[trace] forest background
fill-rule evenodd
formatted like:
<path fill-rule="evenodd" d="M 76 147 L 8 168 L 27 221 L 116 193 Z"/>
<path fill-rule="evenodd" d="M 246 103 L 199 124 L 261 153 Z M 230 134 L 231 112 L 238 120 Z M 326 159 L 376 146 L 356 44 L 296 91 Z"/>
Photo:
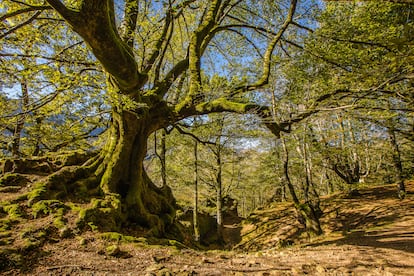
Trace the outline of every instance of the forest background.
<path fill-rule="evenodd" d="M 102 210 L 110 201 L 114 227 L 133 221 L 151 229 L 157 234 L 163 233 L 176 215 L 168 187 L 184 212 L 195 208 L 216 216 L 219 226 L 226 199 L 236 199 L 238 214 L 243 217 L 269 202 L 296 201 L 298 209 L 304 203 L 316 210 L 319 197 L 341 191 L 355 192 L 360 187 L 382 183 L 398 183 L 395 194 L 404 197 L 404 180 L 413 177 L 414 107 L 414 5 L 407 1 L 135 1 L 6 1 L 1 2 L 0 49 L 0 143 L 2 160 L 33 159 L 42 160 L 74 151 L 94 157 L 66 177 L 63 186 L 76 186 L 64 195 L 54 193 L 62 188 L 51 178 L 42 182 L 45 193 L 27 196 L 32 203 L 40 200 L 70 198 L 99 199 Z M 4 164 L 3 175 L 10 172 Z"/>

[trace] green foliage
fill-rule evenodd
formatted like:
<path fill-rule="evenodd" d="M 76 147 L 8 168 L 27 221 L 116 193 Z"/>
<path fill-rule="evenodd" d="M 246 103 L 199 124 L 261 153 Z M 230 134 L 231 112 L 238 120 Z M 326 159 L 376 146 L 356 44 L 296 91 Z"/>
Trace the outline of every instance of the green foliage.
<path fill-rule="evenodd" d="M 357 181 L 365 172 L 373 182 L 390 175 L 389 170 L 394 153 L 387 148 L 386 128 L 395 127 L 403 152 L 401 156 L 407 176 L 412 165 L 413 109 L 413 6 L 393 3 L 330 1 L 314 23 L 314 1 L 304 1 L 274 49 L 269 43 L 284 23 L 290 5 L 276 1 L 238 1 L 236 6 L 228 6 L 234 1 L 222 1 L 221 6 L 215 1 L 171 1 L 162 5 L 156 1 L 137 1 L 124 7 L 118 7 L 112 19 L 110 1 L 94 2 L 96 6 L 83 1 L 62 1 L 71 9 L 56 12 L 41 1 L 6 1 L 0 4 L 2 14 L 0 56 L 0 86 L 0 157 L 42 155 L 69 150 L 91 151 L 107 143 L 106 149 L 117 148 L 104 159 L 104 163 L 91 177 L 68 170 L 37 182 L 27 196 L 35 217 L 56 213 L 56 225 L 62 226 L 63 210 L 57 201 L 43 199 L 70 195 L 73 189 L 86 198 L 97 185 L 106 193 L 124 191 L 122 197 L 111 194 L 105 198 L 93 199 L 87 208 L 79 211 L 79 227 L 105 230 L 116 229 L 127 214 L 144 214 L 142 219 L 152 226 L 160 226 L 157 216 L 167 224 L 173 222 L 173 211 L 163 205 L 164 198 L 155 197 L 145 173 L 136 177 L 142 163 L 125 169 L 130 175 L 124 175 L 124 164 L 142 161 L 146 146 L 145 139 L 159 129 L 165 128 L 170 134 L 167 140 L 167 183 L 172 186 L 180 203 L 191 205 L 194 167 L 199 168 L 200 196 L 204 210 L 212 211 L 207 205 L 218 189 L 239 200 L 243 216 L 270 199 L 286 200 L 281 142 L 263 135 L 263 129 L 256 125 L 263 123 L 292 134 L 286 137 L 286 148 L 290 155 L 289 171 L 294 188 L 300 190 L 299 199 L 308 199 L 309 187 L 313 187 L 315 197 L 343 188 L 337 171 L 355 171 Z M 161 187 L 163 173 L 158 159 L 160 143 L 152 140 L 144 166 Z M 10 174 L 0 178 L 0 185 L 24 182 L 22 177 Z M 198 165 L 191 160 L 195 135 L 200 141 Z M 135 207 L 157 211 L 156 216 L 146 210 L 125 210 L 124 201 L 133 202 Z M 12 217 L 20 218 L 18 205 L 9 205 L 5 210 Z M 194 135 L 184 137 L 172 128 L 178 125 Z M 109 126 L 114 139 L 99 136 Z M 120 10 L 130 17 L 138 16 L 133 20 L 123 22 Z M 134 196 L 149 197 L 147 206 L 139 206 L 142 201 Z M 238 118 L 225 112 L 252 113 Z M 64 165 L 72 164 L 69 157 L 59 161 Z M 322 114 L 305 120 L 312 112 Z M 266 63 L 267 53 L 271 53 L 271 63 Z M 318 26 L 313 32 L 307 32 L 310 26 Z M 112 122 L 108 113 L 111 108 L 114 115 Z M 26 4 L 35 6 L 25 12 Z M 99 4 L 103 9 L 92 9 Z M 271 75 L 262 74 L 270 69 Z"/>
<path fill-rule="evenodd" d="M 70 149 L 90 148 L 92 144 L 91 137 L 98 128 L 104 128 L 104 115 L 107 108 L 100 97 L 104 88 L 104 76 L 89 54 L 87 49 L 67 26 L 57 21 L 51 24 L 43 24 L 41 20 L 35 20 L 30 24 L 23 24 L 32 14 L 21 12 L 21 4 L 13 1 L 5 1 L 1 10 L 6 19 L 1 24 L 2 30 L 11 32 L 2 39 L 0 75 L 2 79 L 2 91 L 0 95 L 0 135 L 3 142 L 0 146 L 2 155 L 9 155 L 14 143 L 18 143 L 19 155 L 36 155 Z M 56 15 L 51 10 L 46 10 L 41 13 L 47 21 Z M 17 124 L 22 124 L 22 128 L 16 132 Z M 23 48 L 22 45 L 31 45 L 31 48 Z M 18 15 L 9 17 L 13 12 Z M 33 1 L 35 5 L 39 5 L 38 1 Z M 15 142 L 17 136 L 21 141 Z M 20 28 L 13 28 L 22 24 Z"/>

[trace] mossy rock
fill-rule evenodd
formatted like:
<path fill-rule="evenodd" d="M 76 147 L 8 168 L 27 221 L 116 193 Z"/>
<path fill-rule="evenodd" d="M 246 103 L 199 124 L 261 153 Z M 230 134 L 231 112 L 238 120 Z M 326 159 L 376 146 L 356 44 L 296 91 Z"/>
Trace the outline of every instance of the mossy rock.
<path fill-rule="evenodd" d="M 70 208 L 67 206 L 62 202 L 58 200 L 40 200 L 32 205 L 31 207 L 32 209 L 32 213 L 34 218 L 37 218 L 41 216 L 46 216 L 55 213 L 62 215 L 67 212 Z"/>
<path fill-rule="evenodd" d="M 92 152 L 74 151 L 67 152 L 45 156 L 28 158 L 21 158 L 17 159 L 9 158 L 4 160 L 0 162 L 0 174 L 13 173 L 28 173 L 44 175 L 45 174 L 49 174 L 55 172 L 64 166 L 81 165 L 95 154 Z"/>
<path fill-rule="evenodd" d="M 12 219 L 8 218 L 9 219 L 1 219 L 0 222 L 0 232 L 7 231 L 11 230 L 14 223 L 15 225 L 16 221 Z"/>
<path fill-rule="evenodd" d="M 29 179 L 25 176 L 18 173 L 7 173 L 0 177 L 0 187 L 9 186 L 21 186 L 19 187 L 26 185 L 29 181 Z"/>
<path fill-rule="evenodd" d="M 99 199 L 95 198 L 91 200 L 90 207 L 80 210 L 79 214 L 79 218 L 76 223 L 79 229 L 83 229 L 89 226 L 93 230 L 105 231 L 109 232 L 118 230 L 120 225 L 117 222 L 122 221 L 121 204 L 119 195 L 108 195 L 103 199 Z"/>
<path fill-rule="evenodd" d="M 8 214 L 8 218 L 12 220 L 19 220 L 24 217 L 25 213 L 22 207 L 18 204 L 9 204 L 11 205 L 7 205 L 3 206 L 3 210 Z"/>
<path fill-rule="evenodd" d="M 38 200 L 45 199 L 47 194 L 47 185 L 43 182 L 37 182 L 34 186 L 32 190 L 27 194 L 28 205 L 31 206 L 34 202 Z"/>
<path fill-rule="evenodd" d="M 135 243 L 139 243 L 148 244 L 148 242 L 146 238 L 142 237 L 135 237 L 121 234 L 117 232 L 104 232 L 106 233 L 102 233 L 100 236 L 103 240 L 115 242 Z"/>
<path fill-rule="evenodd" d="M 69 151 L 71 152 L 66 152 L 57 156 L 54 157 L 55 159 L 53 163 L 58 166 L 66 166 L 79 165 L 85 162 L 94 155 L 97 154 L 93 152 L 73 151 Z"/>
<path fill-rule="evenodd" d="M 120 247 L 117 245 L 111 245 L 107 247 L 106 246 L 105 252 L 108 256 L 112 256 L 114 257 L 118 256 L 121 252 Z"/>
<path fill-rule="evenodd" d="M 57 213 L 53 222 L 53 225 L 59 229 L 61 229 L 61 230 L 66 227 L 67 221 L 67 219 L 63 217 L 64 213 L 59 211 L 63 209 L 60 209 Z"/>
<path fill-rule="evenodd" d="M 22 250 L 25 251 L 30 251 L 37 248 L 41 247 L 45 242 L 50 241 L 54 241 L 58 236 L 58 232 L 59 232 L 57 228 L 53 226 L 46 226 L 48 227 L 40 228 L 28 228 L 22 231 L 19 237 L 25 241 L 23 245 Z"/>
<path fill-rule="evenodd" d="M 3 174 L 7 174 L 5 173 L 11 172 L 13 171 L 13 167 L 14 163 L 13 163 L 12 159 L 5 159 L 0 161 L 0 175 Z"/>
<path fill-rule="evenodd" d="M 14 240 L 12 236 L 12 232 L 10 231 L 0 231 L 0 246 L 3 246 L 12 244 Z"/>
<path fill-rule="evenodd" d="M 53 171 L 53 169 L 49 163 L 47 162 L 47 158 L 43 157 L 39 157 L 37 158 L 30 158 L 12 159 L 8 159 L 3 162 L 2 169 L 3 173 L 11 172 L 16 173 L 39 173 L 43 174 L 45 173 L 49 173 Z"/>

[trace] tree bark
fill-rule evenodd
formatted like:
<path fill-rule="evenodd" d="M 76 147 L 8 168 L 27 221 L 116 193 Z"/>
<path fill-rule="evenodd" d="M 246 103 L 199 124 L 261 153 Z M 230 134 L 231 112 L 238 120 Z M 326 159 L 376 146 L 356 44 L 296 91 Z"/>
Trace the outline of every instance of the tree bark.
<path fill-rule="evenodd" d="M 136 223 L 150 228 L 153 234 L 158 235 L 162 235 L 168 226 L 172 224 L 175 214 L 175 202 L 170 189 L 167 185 L 161 188 L 156 187 L 147 175 L 144 169 L 143 163 L 147 150 L 147 140 L 149 136 L 156 128 L 157 122 L 152 121 L 147 115 L 139 116 L 131 112 L 125 111 L 118 112 L 114 111 L 111 129 L 106 146 L 102 149 L 103 162 L 97 170 L 96 174 L 101 176 L 100 188 L 105 195 L 120 195 L 121 208 L 118 220 L 121 224 L 125 221 Z"/>
<path fill-rule="evenodd" d="M 197 243 L 200 239 L 200 234 L 198 222 L 198 143 L 195 139 L 194 142 L 194 201 L 193 218 L 194 238 Z"/>
<path fill-rule="evenodd" d="M 217 232 L 218 240 L 220 243 L 223 239 L 223 209 L 222 205 L 223 201 L 222 192 L 222 169 L 221 156 L 221 152 L 220 145 L 218 145 L 218 148 L 216 153 L 215 151 L 216 157 L 216 164 L 217 168 L 216 179 L 216 200 L 217 222 Z"/>
<path fill-rule="evenodd" d="M 159 159 L 160 161 L 161 171 L 161 175 L 162 187 L 167 185 L 167 181 L 166 164 L 166 136 L 167 134 L 165 129 L 161 129 L 161 139 L 160 144 L 161 150 L 160 148 L 160 153 L 158 153 L 158 145 L 157 132 L 155 132 L 154 137 L 154 150 L 156 155 Z"/>
<path fill-rule="evenodd" d="M 398 195 L 401 200 L 405 197 L 406 192 L 403 174 L 403 168 L 401 160 L 401 156 L 394 127 L 391 121 L 389 128 L 388 126 L 388 129 L 389 139 L 391 146 L 393 150 L 392 152 L 394 165 L 396 174 L 396 179 L 398 187 Z"/>
<path fill-rule="evenodd" d="M 285 154 L 283 163 L 285 179 L 293 201 L 295 207 L 299 214 L 299 221 L 304 224 L 306 229 L 310 235 L 321 235 L 323 232 L 319 220 L 320 214 L 316 211 L 314 206 L 310 202 L 300 203 L 299 199 L 296 194 L 294 187 L 290 179 L 288 167 L 289 167 L 289 153 L 284 139 L 281 138 L 283 150 Z"/>
<path fill-rule="evenodd" d="M 13 135 L 13 139 L 11 149 L 12 155 L 17 158 L 20 154 L 20 142 L 22 133 L 26 119 L 26 115 L 25 112 L 29 103 L 29 97 L 27 83 L 24 81 L 20 82 L 22 94 L 21 103 L 21 112 L 22 114 L 16 117 L 17 119 Z"/>

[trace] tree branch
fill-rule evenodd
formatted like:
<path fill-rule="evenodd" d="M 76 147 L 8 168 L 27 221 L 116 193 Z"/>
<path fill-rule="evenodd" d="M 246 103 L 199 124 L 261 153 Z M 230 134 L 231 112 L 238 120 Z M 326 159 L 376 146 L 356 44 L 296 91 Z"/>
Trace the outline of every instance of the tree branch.
<path fill-rule="evenodd" d="M 163 44 L 164 46 L 164 50 L 165 48 L 166 49 L 172 35 L 173 30 L 171 25 L 171 30 L 170 29 L 170 25 L 174 24 L 173 23 L 173 16 L 172 12 L 171 7 L 170 7 L 167 12 L 166 19 L 163 30 L 155 46 L 155 48 L 150 57 L 146 62 L 147 63 L 143 71 L 144 73 L 148 73 L 153 67 L 155 63 L 155 60 L 161 55 L 161 59 L 163 58 L 162 56 L 165 54 L 165 49 L 163 52 L 162 49 Z M 167 37 L 168 35 L 168 39 L 166 39 Z M 158 70 L 161 68 L 157 68 Z M 157 72 L 156 75 L 158 74 Z"/>
<path fill-rule="evenodd" d="M 193 34 L 190 43 L 188 51 L 189 53 L 189 72 L 190 82 L 188 95 L 180 105 L 180 108 L 194 103 L 201 90 L 201 57 L 208 43 L 212 39 L 213 35 L 211 33 L 216 24 L 217 13 L 219 10 L 221 4 L 221 0 L 216 0 L 211 3 L 204 17 L 197 29 Z"/>
<path fill-rule="evenodd" d="M 241 92 L 245 92 L 255 90 L 268 84 L 269 79 L 270 75 L 271 63 L 272 59 L 271 58 L 274 50 L 277 44 L 281 39 L 284 33 L 287 29 L 290 24 L 292 23 L 294 14 L 296 10 L 297 0 L 291 0 L 291 5 L 287 17 L 284 22 L 284 23 L 277 33 L 270 42 L 268 46 L 264 55 L 263 64 L 262 75 L 258 81 L 252 84 L 243 86 L 236 87 L 231 93 L 232 97 L 233 96 Z"/>
<path fill-rule="evenodd" d="M 134 41 L 134 34 L 137 24 L 137 20 L 139 9 L 138 0 L 127 0 L 125 1 L 124 16 L 123 21 L 120 28 L 120 35 L 122 40 L 131 48 L 133 47 Z"/>
<path fill-rule="evenodd" d="M 75 21 L 79 13 L 66 7 L 60 0 L 46 0 L 48 4 L 60 14 L 64 19 L 70 23 L 70 22 Z"/>
<path fill-rule="evenodd" d="M 61 1 L 55 0 L 47 0 L 50 5 L 62 16 L 85 41 L 89 46 L 97 59 L 98 59 L 105 69 L 114 79 L 121 90 L 120 93 L 129 94 L 134 97 L 139 97 L 138 90 L 146 83 L 147 75 L 138 73 L 138 67 L 131 48 L 121 38 L 116 28 L 114 12 L 114 5 L 113 0 L 86 0 L 82 2 L 80 11 L 73 11 L 64 6 Z"/>
<path fill-rule="evenodd" d="M 204 141 L 197 137 L 197 136 L 190 132 L 184 131 L 178 124 L 174 125 L 174 129 L 176 129 L 180 132 L 179 133 L 190 136 L 198 142 L 204 145 L 208 145 L 207 144 L 211 145 L 215 145 L 215 143 L 208 141 Z"/>
<path fill-rule="evenodd" d="M 13 17 L 21 14 L 30 12 L 35 11 L 51 10 L 53 8 L 49 6 L 30 6 L 30 7 L 14 11 L 4 15 L 0 17 L 0 21 L 3 21 L 11 17 Z"/>
<path fill-rule="evenodd" d="M 87 66 L 92 66 L 96 65 L 96 63 L 90 62 L 80 61 L 64 59 L 65 58 L 51 57 L 41 55 L 37 55 L 33 54 L 34 55 L 24 54 L 20 54 L 2 53 L 0 51 L 0 56 L 3 57 L 12 57 L 31 58 L 36 58 L 53 61 L 58 62 Z"/>

